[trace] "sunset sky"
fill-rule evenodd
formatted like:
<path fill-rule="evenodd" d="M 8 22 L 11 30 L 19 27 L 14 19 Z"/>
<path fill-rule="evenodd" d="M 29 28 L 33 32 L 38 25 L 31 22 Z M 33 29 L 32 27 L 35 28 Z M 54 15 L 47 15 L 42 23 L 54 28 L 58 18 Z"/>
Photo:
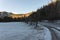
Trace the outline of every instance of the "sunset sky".
<path fill-rule="evenodd" d="M 4 11 L 17 13 L 24 13 L 34 11 L 43 6 L 44 5 L 48 4 L 51 0 L 0 0 L 0 11 Z"/>

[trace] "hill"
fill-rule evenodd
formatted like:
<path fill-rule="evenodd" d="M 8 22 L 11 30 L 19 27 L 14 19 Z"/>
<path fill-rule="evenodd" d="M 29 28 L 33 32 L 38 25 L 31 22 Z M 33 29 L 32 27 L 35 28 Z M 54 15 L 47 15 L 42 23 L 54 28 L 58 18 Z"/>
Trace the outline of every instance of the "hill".
<path fill-rule="evenodd" d="M 2 12 L 0 12 L 0 18 L 8 17 L 15 18 L 21 18 L 24 17 L 22 18 L 27 17 L 32 13 L 30 12 L 31 13 L 21 14 L 16 14 L 4 11 Z"/>

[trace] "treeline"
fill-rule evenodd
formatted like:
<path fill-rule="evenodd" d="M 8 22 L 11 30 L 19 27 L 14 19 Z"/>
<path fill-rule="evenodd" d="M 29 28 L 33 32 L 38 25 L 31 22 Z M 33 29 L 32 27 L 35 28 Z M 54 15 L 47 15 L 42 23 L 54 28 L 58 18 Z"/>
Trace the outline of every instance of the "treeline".
<path fill-rule="evenodd" d="M 43 20 L 49 20 L 47 21 L 52 22 L 56 20 L 60 20 L 60 13 L 58 13 L 57 5 L 57 1 L 56 3 L 51 3 L 47 5 L 42 7 L 39 9 L 36 10 L 38 11 L 32 12 L 32 14 L 27 18 L 25 19 L 27 20 L 26 23 L 30 22 L 31 25 L 35 24 L 35 28 L 36 27 L 38 26 L 38 22 L 42 21 Z"/>
<path fill-rule="evenodd" d="M 7 17 L 7 16 L 3 18 L 0 18 L 0 22 L 21 22 L 25 21 L 25 18 L 17 18 Z"/>
<path fill-rule="evenodd" d="M 27 22 L 36 22 L 37 24 L 38 21 L 47 20 L 49 21 L 60 20 L 60 13 L 58 13 L 57 9 L 58 11 L 57 6 L 57 2 L 55 3 L 51 3 L 47 5 L 42 7 L 39 9 L 36 10 L 38 11 L 32 12 L 32 14 L 26 18 L 25 17 L 23 18 L 14 18 L 8 17 L 0 18 L 0 22 L 22 22 L 20 21 Z"/>
<path fill-rule="evenodd" d="M 57 1 L 56 3 L 52 3 L 42 7 L 43 8 L 37 9 L 37 11 L 36 12 L 32 12 L 32 14 L 26 19 L 29 21 L 35 21 L 48 20 L 60 20 L 60 13 L 58 13 L 57 8 Z"/>

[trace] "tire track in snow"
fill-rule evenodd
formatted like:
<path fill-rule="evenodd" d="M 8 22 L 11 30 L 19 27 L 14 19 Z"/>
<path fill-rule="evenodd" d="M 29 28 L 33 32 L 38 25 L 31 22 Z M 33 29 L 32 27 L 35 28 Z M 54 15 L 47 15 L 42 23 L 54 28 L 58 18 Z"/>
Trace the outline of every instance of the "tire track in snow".
<path fill-rule="evenodd" d="M 52 28 L 56 29 L 56 30 L 60 31 L 60 30 L 54 27 L 42 24 L 40 24 L 46 27 L 50 30 L 52 36 L 52 40 L 59 40 L 55 32 Z"/>

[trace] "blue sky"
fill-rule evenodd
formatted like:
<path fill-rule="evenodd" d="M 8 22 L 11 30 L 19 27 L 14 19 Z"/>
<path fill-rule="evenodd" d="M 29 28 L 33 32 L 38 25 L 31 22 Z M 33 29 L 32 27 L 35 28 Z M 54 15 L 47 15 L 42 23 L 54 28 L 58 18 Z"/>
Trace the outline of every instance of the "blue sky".
<path fill-rule="evenodd" d="M 24 13 L 34 11 L 36 10 L 44 5 L 48 4 L 50 1 L 51 0 L 0 0 L 0 11 L 4 11 L 17 13 Z"/>

